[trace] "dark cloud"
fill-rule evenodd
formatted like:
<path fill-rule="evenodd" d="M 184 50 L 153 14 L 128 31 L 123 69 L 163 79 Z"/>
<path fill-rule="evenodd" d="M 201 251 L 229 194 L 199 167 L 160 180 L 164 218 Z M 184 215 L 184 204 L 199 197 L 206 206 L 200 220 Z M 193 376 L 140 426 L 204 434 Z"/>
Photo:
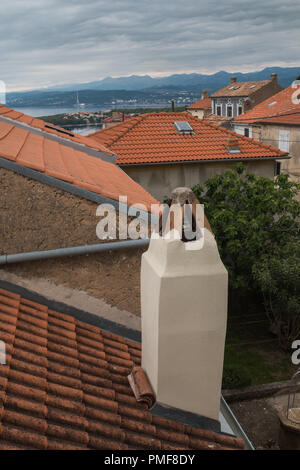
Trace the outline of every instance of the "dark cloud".
<path fill-rule="evenodd" d="M 112 0 L 77 0 L 70 2 L 59 0 L 11 0 L 1 9 L 0 22 L 1 39 L 0 44 L 0 56 L 1 60 L 0 79 L 5 80 L 9 89 L 39 87 L 61 83 L 90 81 L 110 75 L 115 76 L 135 74 L 162 75 L 179 72 L 213 72 L 223 69 L 230 71 L 258 69 L 268 65 L 300 65 L 299 48 L 300 4 L 299 0 L 251 0 L 151 0 Z"/>

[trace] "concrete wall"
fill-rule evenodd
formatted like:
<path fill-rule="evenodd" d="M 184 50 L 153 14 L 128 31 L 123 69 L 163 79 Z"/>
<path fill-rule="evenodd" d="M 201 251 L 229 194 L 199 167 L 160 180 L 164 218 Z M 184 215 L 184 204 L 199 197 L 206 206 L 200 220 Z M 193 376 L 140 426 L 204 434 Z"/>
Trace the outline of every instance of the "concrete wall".
<path fill-rule="evenodd" d="M 212 111 L 210 107 L 209 109 L 187 109 L 187 113 L 188 112 L 195 117 L 196 117 L 200 119 L 205 119 L 203 118 L 211 114 Z"/>
<path fill-rule="evenodd" d="M 203 109 L 188 109 L 187 111 L 193 116 L 199 118 L 199 119 L 203 119 L 205 114 L 205 113 Z"/>
<path fill-rule="evenodd" d="M 300 126 L 275 125 L 268 124 L 246 125 L 238 125 L 234 125 L 234 132 L 244 135 L 244 129 L 249 128 L 249 137 L 280 149 L 284 151 L 288 151 L 291 158 L 287 160 L 281 160 L 281 172 L 289 174 L 290 177 L 293 181 L 300 182 Z M 280 140 L 280 132 L 283 131 L 288 132 L 288 138 L 287 147 L 282 146 Z"/>
<path fill-rule="evenodd" d="M 252 134 L 254 139 L 258 140 L 268 145 L 271 145 L 275 147 L 280 148 L 280 131 L 289 131 L 289 154 L 291 157 L 289 160 L 281 161 L 281 171 L 290 175 L 290 176 L 293 181 L 300 182 L 300 126 L 274 125 L 265 125 L 253 126 Z"/>
<path fill-rule="evenodd" d="M 96 214 L 97 204 L 1 168 L 0 170 L 0 254 L 11 254 L 30 251 L 47 250 L 71 246 L 101 243 L 96 234 L 96 226 L 100 219 Z M 1 266 L 0 270 L 2 274 L 6 272 L 32 281 L 34 290 L 35 280 L 52 282 L 58 286 L 62 286 L 84 292 L 93 297 L 103 300 L 105 304 L 140 316 L 140 267 L 142 250 L 128 250 L 54 259 Z M 50 290 L 47 295 L 53 297 Z"/>
<path fill-rule="evenodd" d="M 124 166 L 123 169 L 130 177 L 136 181 L 147 190 L 156 198 L 161 201 L 167 196 L 169 197 L 173 189 L 180 186 L 191 187 L 197 184 L 204 184 L 207 179 L 216 175 L 224 173 L 226 169 L 233 168 L 236 162 L 227 161 L 229 162 L 196 163 L 176 164 L 167 164 L 142 166 Z M 275 169 L 275 163 L 273 160 L 251 161 L 247 165 L 249 171 L 257 175 L 272 178 L 274 177 Z"/>
<path fill-rule="evenodd" d="M 253 138 L 252 131 L 252 126 L 250 125 L 235 125 L 234 123 L 234 132 L 238 133 L 237 134 L 243 135 L 245 136 L 246 135 L 245 131 L 247 128 L 249 133 L 248 137 Z"/>

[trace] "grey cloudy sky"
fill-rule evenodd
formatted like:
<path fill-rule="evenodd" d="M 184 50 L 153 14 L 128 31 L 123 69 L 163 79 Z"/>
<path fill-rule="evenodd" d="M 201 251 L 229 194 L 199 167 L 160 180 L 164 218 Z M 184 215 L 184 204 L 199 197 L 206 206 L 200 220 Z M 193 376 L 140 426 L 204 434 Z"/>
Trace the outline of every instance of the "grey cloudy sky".
<path fill-rule="evenodd" d="M 300 0 L 119 0 L 8 0 L 2 1 L 0 15 L 0 79 L 6 82 L 8 90 L 33 88 L 65 83 L 91 81 L 106 77 L 136 74 L 165 75 L 184 72 L 213 73 L 221 69 L 234 72 L 255 70 L 271 65 L 295 66 L 300 65 Z"/>

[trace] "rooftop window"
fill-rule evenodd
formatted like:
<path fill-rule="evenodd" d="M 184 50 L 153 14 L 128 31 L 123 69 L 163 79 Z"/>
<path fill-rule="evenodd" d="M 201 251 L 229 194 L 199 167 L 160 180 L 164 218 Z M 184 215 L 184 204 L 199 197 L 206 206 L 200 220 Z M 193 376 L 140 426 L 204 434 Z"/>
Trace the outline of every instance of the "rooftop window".
<path fill-rule="evenodd" d="M 183 135 L 188 134 L 186 135 L 194 134 L 194 130 L 193 129 L 187 121 L 177 121 L 173 123 L 176 129 L 179 134 Z"/>

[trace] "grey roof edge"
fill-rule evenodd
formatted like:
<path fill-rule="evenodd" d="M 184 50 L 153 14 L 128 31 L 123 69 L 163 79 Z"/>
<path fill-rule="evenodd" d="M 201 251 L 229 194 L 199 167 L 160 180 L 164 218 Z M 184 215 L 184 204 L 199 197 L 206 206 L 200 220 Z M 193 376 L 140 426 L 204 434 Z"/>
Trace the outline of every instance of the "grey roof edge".
<path fill-rule="evenodd" d="M 156 162 L 146 163 L 148 162 L 142 163 L 126 164 L 118 163 L 117 165 L 123 168 L 127 167 L 152 166 L 170 165 L 179 164 L 187 164 L 208 163 L 225 162 L 232 161 L 237 163 L 243 161 L 243 162 L 260 161 L 265 161 L 269 160 L 269 161 L 281 159 L 288 159 L 292 158 L 288 155 L 278 156 L 253 157 L 237 158 L 229 158 L 231 157 L 220 159 L 212 159 L 190 160 L 171 161 L 163 162 Z"/>
<path fill-rule="evenodd" d="M 62 302 L 56 301 L 30 290 L 5 280 L 0 280 L 0 288 L 15 293 L 28 300 L 44 305 L 53 310 L 63 314 L 69 315 L 80 321 L 100 328 L 111 333 L 118 335 L 135 342 L 141 343 L 141 332 L 125 327 L 125 326 L 104 318 L 100 317 L 96 315 L 66 304 Z"/>
<path fill-rule="evenodd" d="M 283 114 L 283 116 L 279 116 L 273 117 L 273 116 L 265 118 L 253 118 L 248 120 L 250 121 L 241 121 L 243 120 L 237 121 L 232 121 L 233 126 L 234 125 L 252 126 L 265 125 L 270 125 L 298 127 L 300 126 L 300 123 L 284 122 L 276 121 L 276 117 L 285 117 Z M 272 121 L 267 121 L 267 119 L 275 119 Z M 293 116 L 296 114 L 300 114 L 298 113 L 294 113 Z"/>
<path fill-rule="evenodd" d="M 226 421 L 229 425 L 235 435 L 243 439 L 245 443 L 245 450 L 255 450 L 255 449 L 245 432 L 237 420 L 234 414 L 228 405 L 223 396 L 221 396 L 221 411 Z"/>
<path fill-rule="evenodd" d="M 217 420 L 209 418 L 190 412 L 176 408 L 172 407 L 156 402 L 149 411 L 155 416 L 163 417 L 164 418 L 169 419 L 183 423 L 183 424 L 192 426 L 213 431 L 219 433 L 221 432 L 220 422 Z"/>
<path fill-rule="evenodd" d="M 73 149 L 87 154 L 87 155 L 95 157 L 107 162 L 114 163 L 117 157 L 113 152 L 112 154 L 109 148 L 107 153 L 98 149 L 94 147 L 90 147 L 79 142 L 73 141 L 67 138 L 63 131 L 61 136 L 57 134 L 53 134 L 46 131 L 22 122 L 15 120 L 4 115 L 0 115 L 0 122 L 4 122 L 12 125 L 17 128 L 30 132 L 32 134 L 41 136 L 48 140 L 54 141 L 60 144 Z M 74 134 L 75 137 L 80 137 L 80 135 Z M 49 123 L 44 123 L 49 126 Z M 56 126 L 50 126 L 51 128 Z"/>

